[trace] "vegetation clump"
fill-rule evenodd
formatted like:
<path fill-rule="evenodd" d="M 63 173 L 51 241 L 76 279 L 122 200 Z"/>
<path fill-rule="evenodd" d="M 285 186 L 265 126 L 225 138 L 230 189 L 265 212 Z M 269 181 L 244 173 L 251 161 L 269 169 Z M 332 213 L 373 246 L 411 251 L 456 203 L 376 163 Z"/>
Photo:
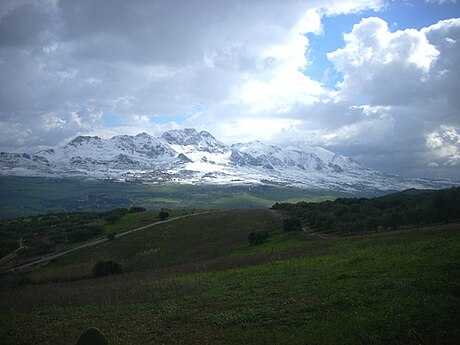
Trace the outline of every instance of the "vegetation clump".
<path fill-rule="evenodd" d="M 75 242 L 85 241 L 86 240 L 97 235 L 98 235 L 102 234 L 104 230 L 103 226 L 99 225 L 88 225 L 90 226 L 86 226 L 78 228 L 68 233 L 68 237 L 70 241 Z"/>
<path fill-rule="evenodd" d="M 93 276 L 95 277 L 99 277 L 113 275 L 123 273 L 123 269 L 119 263 L 112 260 L 104 261 L 100 260 L 94 265 L 93 270 Z"/>
<path fill-rule="evenodd" d="M 382 197 L 368 199 L 364 198 L 339 198 L 334 201 L 326 201 L 318 203 L 306 202 L 300 202 L 295 204 L 277 203 L 271 207 L 291 216 L 283 222 L 284 231 L 300 230 L 300 222 L 295 222 L 295 218 L 300 219 L 314 229 L 325 230 L 330 229 L 348 235 L 363 233 L 396 230 L 401 227 L 446 223 L 460 219 L 460 187 L 435 191 L 428 191 L 410 190 Z"/>
<path fill-rule="evenodd" d="M 106 215 L 105 219 L 107 222 L 112 224 L 118 221 L 124 216 L 128 213 L 128 209 L 124 208 L 119 208 L 115 209 L 106 213 Z"/>
<path fill-rule="evenodd" d="M 255 232 L 251 232 L 248 236 L 248 241 L 250 245 L 255 245 L 264 243 L 269 237 L 269 235 L 267 231 L 259 231 Z"/>
<path fill-rule="evenodd" d="M 287 232 L 294 231 L 300 231 L 301 229 L 301 223 L 299 219 L 294 217 L 290 217 L 283 220 L 283 230 Z"/>
<path fill-rule="evenodd" d="M 106 338 L 99 329 L 95 328 L 96 327 L 91 327 L 84 331 L 79 338 L 76 345 L 108 345 L 108 342 Z"/>
<path fill-rule="evenodd" d="M 110 241 L 113 241 L 116 237 L 116 232 L 112 232 L 107 235 L 107 239 Z"/>
<path fill-rule="evenodd" d="M 169 212 L 163 210 L 159 212 L 158 218 L 162 221 L 169 217 Z"/>
<path fill-rule="evenodd" d="M 134 206 L 129 209 L 128 213 L 137 213 L 144 212 L 147 210 L 143 207 Z"/>

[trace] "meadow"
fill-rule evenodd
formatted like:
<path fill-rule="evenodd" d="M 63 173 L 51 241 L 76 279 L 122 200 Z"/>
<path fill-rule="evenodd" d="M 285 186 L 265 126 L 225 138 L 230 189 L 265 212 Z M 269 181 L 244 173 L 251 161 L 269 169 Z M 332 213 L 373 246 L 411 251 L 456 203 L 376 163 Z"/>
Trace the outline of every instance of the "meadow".
<path fill-rule="evenodd" d="M 280 186 L 252 185 L 215 185 L 163 184 L 136 182 L 118 182 L 110 180 L 80 179 L 65 179 L 38 177 L 24 177 L 0 176 L 0 219 L 49 213 L 82 211 L 95 212 L 105 211 L 120 207 L 142 206 L 148 209 L 157 210 L 164 208 L 182 209 L 239 208 L 266 208 L 278 202 L 318 201 L 329 200 L 342 196 L 350 196 L 343 193 L 320 190 L 307 190 Z"/>
<path fill-rule="evenodd" d="M 228 210 L 179 220 L 157 226 L 56 259 L 46 266 L 23 275 L 4 275 L 1 280 L 0 344 L 73 344 L 85 327 L 96 326 L 103 331 L 111 344 L 360 344 L 456 344 L 460 338 L 460 304 L 457 287 L 460 282 L 460 229 L 458 224 L 439 225 L 397 233 L 392 232 L 369 236 L 320 239 L 306 232 L 283 232 L 280 213 L 268 210 Z M 125 273 L 101 278 L 93 278 L 91 271 L 95 261 L 111 259 L 121 263 Z M 250 245 L 247 240 L 248 233 L 256 230 L 268 231 L 270 238 L 262 245 Z"/>

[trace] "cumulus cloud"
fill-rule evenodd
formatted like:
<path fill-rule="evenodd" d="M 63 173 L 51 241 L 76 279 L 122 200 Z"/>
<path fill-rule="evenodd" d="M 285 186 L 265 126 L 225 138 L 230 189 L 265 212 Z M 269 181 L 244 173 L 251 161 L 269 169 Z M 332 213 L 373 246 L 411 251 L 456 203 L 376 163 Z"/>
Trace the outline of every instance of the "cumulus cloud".
<path fill-rule="evenodd" d="M 447 168 L 455 166 L 457 159 L 457 152 L 452 142 L 445 143 L 446 134 L 441 135 L 439 130 L 451 129 L 448 133 L 452 134 L 452 128 L 459 128 L 460 122 L 458 91 L 460 51 L 460 19 L 444 20 L 421 30 L 409 29 L 392 32 L 385 21 L 379 18 L 366 18 L 354 26 L 351 32 L 344 34 L 345 46 L 327 55 L 343 76 L 343 81 L 338 85 L 339 90 L 334 96 L 338 103 L 349 106 L 356 111 L 362 110 L 361 118 L 355 118 L 350 122 L 322 135 L 318 140 L 343 153 L 351 154 L 377 168 L 387 170 L 392 165 L 395 172 L 414 174 L 434 173 L 423 170 L 431 161 L 446 169 L 439 169 L 439 176 L 446 174 L 455 178 L 459 178 L 458 171 Z M 435 147 L 438 141 L 442 147 Z M 375 148 L 380 145 L 385 148 Z M 434 158 L 432 150 L 436 152 Z"/>
<path fill-rule="evenodd" d="M 78 134 L 87 134 L 107 136 L 124 133 L 133 134 L 143 131 L 158 134 L 168 129 L 192 126 L 209 130 L 219 138 L 228 142 L 256 139 L 280 143 L 295 140 L 328 147 L 340 153 L 350 155 L 375 168 L 414 175 L 433 174 L 456 176 L 452 163 L 456 161 L 456 154 L 442 154 L 452 142 L 446 140 L 445 128 L 459 128 L 460 99 L 456 94 L 459 85 L 460 37 L 460 19 L 442 21 L 421 30 L 412 29 L 392 31 L 384 20 L 375 17 L 363 19 L 344 35 L 344 46 L 327 55 L 344 80 L 333 90 L 328 89 L 322 82 L 308 76 L 309 56 L 308 34 L 322 35 L 324 17 L 385 8 L 385 0 L 317 0 L 195 1 L 49 0 L 0 2 L 0 145 L 3 150 L 35 150 L 44 146 L 58 144 Z M 427 144 L 439 140 L 435 133 L 443 140 L 444 151 Z"/>
<path fill-rule="evenodd" d="M 440 164 L 446 166 L 455 167 L 460 164 L 460 130 L 454 127 L 442 125 L 439 129 L 426 135 L 426 144 L 429 149 L 427 154 L 433 161 L 429 163 L 433 167 L 433 162 L 438 168 Z"/>
<path fill-rule="evenodd" d="M 387 23 L 379 18 L 366 18 L 354 26 L 352 31 L 344 35 L 345 47 L 328 54 L 328 58 L 332 61 L 337 69 L 344 74 L 344 80 L 340 84 L 342 97 L 352 98 L 358 101 L 365 93 L 371 103 L 385 105 L 405 104 L 421 96 L 421 92 L 425 91 L 430 68 L 439 56 L 439 52 L 434 45 L 430 43 L 424 33 L 411 28 L 403 31 L 390 32 Z"/>

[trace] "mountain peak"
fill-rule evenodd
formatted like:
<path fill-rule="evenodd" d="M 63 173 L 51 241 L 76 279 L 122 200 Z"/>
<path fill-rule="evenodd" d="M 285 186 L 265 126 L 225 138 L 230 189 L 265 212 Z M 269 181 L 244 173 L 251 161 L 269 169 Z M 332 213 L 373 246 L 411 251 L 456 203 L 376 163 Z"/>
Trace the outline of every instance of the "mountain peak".
<path fill-rule="evenodd" d="M 94 142 L 98 142 L 102 139 L 100 137 L 96 136 L 77 136 L 66 145 L 69 145 L 74 146 L 81 145 L 87 143 Z"/>
<path fill-rule="evenodd" d="M 196 144 L 199 139 L 199 133 L 193 128 L 188 128 L 184 129 L 179 129 L 171 130 L 166 132 L 160 137 L 170 144 L 183 145 L 192 145 Z"/>
<path fill-rule="evenodd" d="M 194 146 L 201 151 L 206 151 L 223 150 L 227 147 L 208 132 L 203 130 L 199 132 L 193 128 L 185 128 L 187 129 L 175 130 L 171 130 L 164 133 L 161 138 L 169 144 L 173 145 L 186 146 Z"/>
<path fill-rule="evenodd" d="M 219 141 L 207 131 L 198 131 L 193 128 L 167 131 L 159 138 L 144 132 L 134 135 L 119 135 L 106 140 L 95 136 L 79 136 L 63 146 L 33 154 L 0 154 L 0 175 L 49 176 L 59 176 L 63 177 L 82 176 L 101 178 L 115 178 L 125 180 L 140 180 L 161 182 L 170 181 L 182 181 L 190 183 L 230 183 L 258 183 L 348 191 L 400 190 L 410 188 L 435 188 L 444 185 L 430 181 L 406 179 L 389 175 L 363 167 L 349 158 L 321 148 L 304 145 L 289 146 L 283 145 L 271 145 L 256 141 L 228 146 Z M 209 176 L 214 176 L 210 181 Z"/>

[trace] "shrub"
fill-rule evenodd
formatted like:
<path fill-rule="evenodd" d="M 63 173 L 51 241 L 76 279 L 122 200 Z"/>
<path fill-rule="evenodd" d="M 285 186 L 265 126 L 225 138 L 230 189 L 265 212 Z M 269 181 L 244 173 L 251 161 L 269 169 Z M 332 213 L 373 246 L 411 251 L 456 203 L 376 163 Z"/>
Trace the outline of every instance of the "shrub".
<path fill-rule="evenodd" d="M 251 232 L 248 236 L 248 240 L 251 245 L 261 244 L 265 242 L 269 237 L 269 235 L 267 231 L 262 231 L 258 232 Z"/>
<path fill-rule="evenodd" d="M 288 232 L 291 231 L 297 231 L 301 230 L 301 223 L 299 219 L 291 217 L 292 218 L 287 218 L 283 220 L 283 227 L 284 231 Z"/>
<path fill-rule="evenodd" d="M 106 338 L 99 329 L 92 327 L 84 331 L 79 338 L 77 342 L 77 345 L 108 345 L 108 342 Z"/>
<path fill-rule="evenodd" d="M 129 209 L 128 213 L 135 213 L 144 212 L 147 210 L 143 207 L 138 207 L 134 206 Z"/>
<path fill-rule="evenodd" d="M 160 211 L 158 217 L 160 220 L 164 220 L 169 217 L 169 212 L 165 211 L 161 210 L 163 211 Z"/>
<path fill-rule="evenodd" d="M 111 260 L 107 261 L 103 261 L 101 260 L 97 262 L 93 268 L 93 276 L 97 277 L 106 276 L 123 273 L 123 272 L 122 268 L 120 264 L 116 262 Z"/>
<path fill-rule="evenodd" d="M 121 219 L 122 217 L 128 213 L 128 209 L 124 208 L 118 208 L 106 213 L 105 220 L 110 223 L 114 223 Z"/>
<path fill-rule="evenodd" d="M 114 240 L 116 238 L 116 234 L 117 233 L 113 232 L 107 235 L 107 239 L 110 241 Z"/>
<path fill-rule="evenodd" d="M 88 239 L 94 236 L 98 235 L 102 233 L 104 229 L 102 226 L 98 225 L 90 225 L 92 226 L 83 227 L 69 233 L 68 236 L 71 241 L 76 242 L 83 241 Z"/>

